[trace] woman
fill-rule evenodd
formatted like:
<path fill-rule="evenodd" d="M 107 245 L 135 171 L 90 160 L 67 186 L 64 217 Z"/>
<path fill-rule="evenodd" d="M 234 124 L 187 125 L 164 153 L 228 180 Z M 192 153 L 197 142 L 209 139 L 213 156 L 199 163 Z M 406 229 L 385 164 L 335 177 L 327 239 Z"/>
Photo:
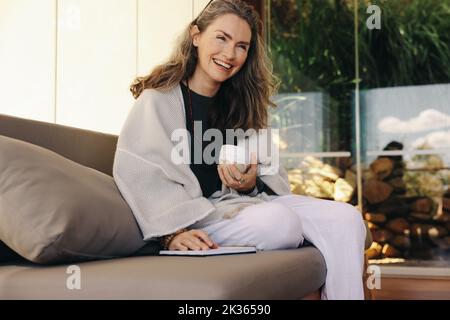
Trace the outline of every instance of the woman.
<path fill-rule="evenodd" d="M 275 92 L 276 86 L 260 35 L 261 23 L 256 11 L 240 0 L 217 0 L 211 2 L 187 28 L 170 60 L 154 69 L 149 76 L 137 79 L 130 89 L 137 100 L 126 121 L 119 138 L 113 172 L 118 187 L 133 211 L 145 240 L 160 239 L 166 248 L 172 250 L 205 250 L 224 245 L 249 245 L 265 250 L 297 248 L 306 240 L 313 243 L 322 253 L 327 265 L 327 277 L 322 296 L 329 299 L 363 299 L 362 275 L 365 229 L 360 213 L 351 205 L 291 194 L 285 171 L 281 168 L 269 174 L 261 174 L 258 156 L 253 154 L 251 166 L 245 167 L 227 163 L 211 163 L 197 157 L 207 154 L 208 144 L 200 139 L 208 129 L 216 129 L 223 133 L 228 129 L 258 130 L 267 128 L 268 116 L 267 106 L 274 106 L 269 97 Z M 250 137 L 241 135 L 228 144 L 233 145 Z M 217 149 L 210 154 L 217 160 Z M 175 140 L 183 141 L 175 145 Z M 183 148 L 188 145 L 188 152 Z"/>

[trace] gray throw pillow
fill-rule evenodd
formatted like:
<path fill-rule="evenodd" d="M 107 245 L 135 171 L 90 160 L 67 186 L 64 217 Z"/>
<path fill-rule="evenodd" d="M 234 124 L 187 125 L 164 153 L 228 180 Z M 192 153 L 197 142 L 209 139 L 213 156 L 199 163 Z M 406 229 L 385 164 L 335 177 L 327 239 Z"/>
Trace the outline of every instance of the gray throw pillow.
<path fill-rule="evenodd" d="M 112 177 L 69 160 L 47 149 L 25 142 L 0 135 L 0 240 L 23 257 L 33 262 L 46 264 L 51 263 L 62 263 L 85 260 L 119 257 L 133 254 L 145 245 L 141 233 L 130 208 L 121 195 Z"/>

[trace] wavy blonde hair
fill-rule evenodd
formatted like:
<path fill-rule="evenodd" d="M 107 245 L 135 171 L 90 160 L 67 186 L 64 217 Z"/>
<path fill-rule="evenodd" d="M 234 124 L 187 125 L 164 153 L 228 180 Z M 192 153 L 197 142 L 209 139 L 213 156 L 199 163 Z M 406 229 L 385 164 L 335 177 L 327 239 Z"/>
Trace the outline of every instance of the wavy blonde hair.
<path fill-rule="evenodd" d="M 256 130 L 268 127 L 268 106 L 277 107 L 269 98 L 278 90 L 279 82 L 272 72 L 272 63 L 268 57 L 262 35 L 262 23 L 258 14 L 251 6 L 240 0 L 216 0 L 211 2 L 197 18 L 189 24 L 180 37 L 178 44 L 169 60 L 165 63 L 158 66 L 147 76 L 137 78 L 130 87 L 133 96 L 137 99 L 144 89 L 168 90 L 179 84 L 183 79 L 188 79 L 194 74 L 198 60 L 197 49 L 193 44 L 193 40 L 191 36 L 191 28 L 196 25 L 201 32 L 205 31 L 209 25 L 219 17 L 228 14 L 234 14 L 247 22 L 251 29 L 251 40 L 247 58 L 245 63 L 236 75 L 222 83 L 216 97 L 219 105 L 210 113 L 211 126 L 222 130 L 229 128 L 246 130 L 251 128 Z"/>

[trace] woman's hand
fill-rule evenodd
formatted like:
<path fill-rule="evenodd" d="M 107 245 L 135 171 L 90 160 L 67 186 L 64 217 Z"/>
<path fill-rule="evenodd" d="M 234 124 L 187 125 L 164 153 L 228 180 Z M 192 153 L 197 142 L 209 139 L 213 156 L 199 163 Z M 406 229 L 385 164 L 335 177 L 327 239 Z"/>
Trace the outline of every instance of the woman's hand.
<path fill-rule="evenodd" d="M 249 168 L 246 173 L 241 173 L 235 164 L 218 164 L 218 172 L 221 180 L 224 185 L 228 187 L 236 190 L 239 192 L 247 192 L 251 191 L 255 188 L 257 175 L 257 170 L 256 155 L 252 154 L 251 164 Z"/>
<path fill-rule="evenodd" d="M 214 249 L 218 248 L 218 245 L 210 239 L 207 233 L 202 230 L 190 230 L 179 234 L 170 241 L 168 249 L 171 250 L 178 250 L 182 251 L 191 250 L 203 250 Z"/>

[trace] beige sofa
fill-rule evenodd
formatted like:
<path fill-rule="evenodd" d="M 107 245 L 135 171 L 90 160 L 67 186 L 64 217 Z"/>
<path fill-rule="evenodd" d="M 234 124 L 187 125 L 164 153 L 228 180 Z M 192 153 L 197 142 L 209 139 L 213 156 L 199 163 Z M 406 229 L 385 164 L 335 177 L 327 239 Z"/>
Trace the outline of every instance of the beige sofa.
<path fill-rule="evenodd" d="M 319 298 L 320 289 L 324 282 L 326 274 L 326 268 L 323 257 L 315 247 L 309 246 L 296 249 L 261 252 L 255 254 L 203 257 L 176 257 L 158 256 L 158 243 L 151 242 L 133 256 L 115 259 L 84 262 L 75 264 L 80 268 L 81 290 L 69 290 L 65 284 L 69 278 L 68 265 L 43 266 L 30 263 L 10 252 L 9 262 L 0 263 L 0 299 L 288 299 Z M 32 143 L 54 151 L 65 157 L 83 165 L 111 175 L 117 136 L 99 133 L 70 127 L 0 115 L 0 134 L 9 137 Z M 8 248 L 0 242 L 0 254 L 8 255 Z M 368 244 L 372 241 L 368 237 Z"/>

